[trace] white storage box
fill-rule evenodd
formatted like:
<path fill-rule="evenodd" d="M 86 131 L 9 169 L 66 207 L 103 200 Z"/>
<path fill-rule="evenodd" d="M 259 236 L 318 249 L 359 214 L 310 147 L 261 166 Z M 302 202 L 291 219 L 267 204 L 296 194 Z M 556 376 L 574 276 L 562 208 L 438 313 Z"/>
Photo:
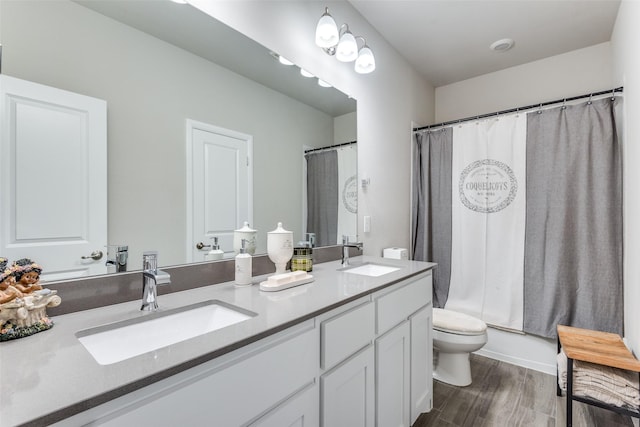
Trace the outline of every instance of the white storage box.
<path fill-rule="evenodd" d="M 383 258 L 398 259 L 407 260 L 408 258 L 408 250 L 405 248 L 400 248 L 395 247 L 391 248 L 387 248 L 383 249 Z"/>

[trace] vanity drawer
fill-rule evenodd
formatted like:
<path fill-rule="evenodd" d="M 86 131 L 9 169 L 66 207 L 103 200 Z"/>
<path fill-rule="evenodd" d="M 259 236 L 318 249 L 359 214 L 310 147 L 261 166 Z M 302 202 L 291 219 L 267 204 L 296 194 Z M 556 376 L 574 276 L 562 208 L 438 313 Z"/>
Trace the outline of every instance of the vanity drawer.
<path fill-rule="evenodd" d="M 376 333 L 382 334 L 409 317 L 413 313 L 430 302 L 432 290 L 432 276 L 430 272 L 424 276 L 408 281 L 406 285 L 399 285 L 402 287 L 396 289 L 381 296 L 375 300 L 377 309 L 377 326 Z"/>
<path fill-rule="evenodd" d="M 375 308 L 373 302 L 367 302 L 362 304 L 327 320 L 321 323 L 321 365 L 322 369 L 328 369 L 363 348 L 373 340 L 375 333 L 374 327 L 375 323 Z"/>

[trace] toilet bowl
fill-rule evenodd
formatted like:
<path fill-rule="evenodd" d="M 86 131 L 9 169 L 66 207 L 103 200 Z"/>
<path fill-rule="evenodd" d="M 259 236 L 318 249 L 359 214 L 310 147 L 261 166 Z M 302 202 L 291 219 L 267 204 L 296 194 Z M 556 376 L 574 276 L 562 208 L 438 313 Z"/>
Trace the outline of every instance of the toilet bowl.
<path fill-rule="evenodd" d="M 433 377 L 439 381 L 456 386 L 466 386 L 472 383 L 469 357 L 471 352 L 477 351 L 487 343 L 487 325 L 481 320 L 465 314 L 449 310 L 433 308 L 433 335 L 434 359 L 434 370 Z"/>

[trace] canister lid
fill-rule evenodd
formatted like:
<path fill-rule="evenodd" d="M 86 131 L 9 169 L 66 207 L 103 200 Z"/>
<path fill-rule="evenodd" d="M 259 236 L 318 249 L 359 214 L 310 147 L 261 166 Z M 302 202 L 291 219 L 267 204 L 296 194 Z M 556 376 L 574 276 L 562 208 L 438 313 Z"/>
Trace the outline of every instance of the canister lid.
<path fill-rule="evenodd" d="M 237 230 L 234 231 L 239 232 L 246 232 L 250 233 L 252 232 L 256 232 L 256 230 L 251 228 L 250 227 L 248 222 L 246 220 L 243 227 Z"/>
<path fill-rule="evenodd" d="M 270 234 L 282 234 L 286 233 L 288 234 L 292 234 L 292 232 L 284 229 L 281 222 L 278 222 L 277 224 L 277 228 L 274 230 L 267 233 Z"/>

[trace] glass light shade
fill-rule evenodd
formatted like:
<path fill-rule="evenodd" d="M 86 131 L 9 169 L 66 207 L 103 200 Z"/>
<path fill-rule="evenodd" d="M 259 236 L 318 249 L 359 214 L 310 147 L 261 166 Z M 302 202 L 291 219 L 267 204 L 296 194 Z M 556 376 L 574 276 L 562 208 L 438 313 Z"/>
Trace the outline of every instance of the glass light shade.
<path fill-rule="evenodd" d="M 294 64 L 290 61 L 282 56 L 279 56 L 278 59 L 281 64 L 289 66 Z"/>
<path fill-rule="evenodd" d="M 322 16 L 318 22 L 316 29 L 316 34 L 315 39 L 316 45 L 322 48 L 328 48 L 334 46 L 338 43 L 339 39 L 339 35 L 337 27 L 335 21 L 327 11 Z"/>
<path fill-rule="evenodd" d="M 364 74 L 370 73 L 375 70 L 375 59 L 373 54 L 370 48 L 366 44 L 360 51 L 356 60 L 354 69 L 357 73 Z"/>
<path fill-rule="evenodd" d="M 319 79 L 318 80 L 318 85 L 322 87 L 327 87 L 325 88 L 331 87 L 331 85 L 323 80 Z"/>
<path fill-rule="evenodd" d="M 301 68 L 300 70 L 300 74 L 303 76 L 308 78 L 315 77 L 313 74 Z"/>
<path fill-rule="evenodd" d="M 355 60 L 358 56 L 358 50 L 357 43 L 354 36 L 351 32 L 347 30 L 342 36 L 340 40 L 336 49 L 336 59 L 343 62 L 350 62 Z"/>

